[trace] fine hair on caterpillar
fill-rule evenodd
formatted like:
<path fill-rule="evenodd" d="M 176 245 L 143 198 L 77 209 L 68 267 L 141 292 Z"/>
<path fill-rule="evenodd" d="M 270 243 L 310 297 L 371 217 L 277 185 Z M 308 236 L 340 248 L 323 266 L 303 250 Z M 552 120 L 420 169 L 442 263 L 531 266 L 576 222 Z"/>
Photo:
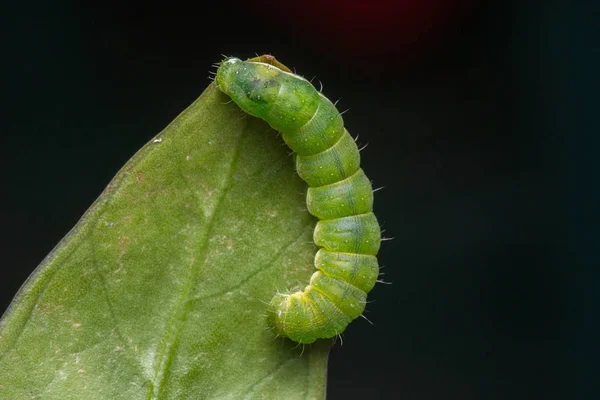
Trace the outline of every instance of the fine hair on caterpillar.
<path fill-rule="evenodd" d="M 293 73 L 272 56 L 261 56 L 245 61 L 231 57 L 223 60 L 217 69 L 216 82 L 220 90 L 230 97 L 244 112 L 265 121 L 280 134 L 284 141 L 296 155 L 296 172 L 308 185 L 306 204 L 308 212 L 319 219 L 314 231 L 313 240 L 319 248 L 314 261 L 315 271 L 305 289 L 292 293 L 276 293 L 268 305 L 268 318 L 276 335 L 283 336 L 300 343 L 311 343 L 318 339 L 335 337 L 342 333 L 350 322 L 363 314 L 367 301 L 367 294 L 379 279 L 379 268 L 376 256 L 382 240 L 379 223 L 373 213 L 373 189 L 369 180 L 360 166 L 359 150 L 355 141 L 345 128 L 341 114 L 330 101 L 306 79 Z"/>

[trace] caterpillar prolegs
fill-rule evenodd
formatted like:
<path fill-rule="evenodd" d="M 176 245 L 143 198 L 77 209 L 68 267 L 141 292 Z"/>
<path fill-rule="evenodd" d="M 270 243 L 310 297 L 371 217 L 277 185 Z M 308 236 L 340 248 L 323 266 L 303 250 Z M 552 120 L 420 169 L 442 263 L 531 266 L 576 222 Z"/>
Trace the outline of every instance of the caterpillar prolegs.
<path fill-rule="evenodd" d="M 356 143 L 345 128 L 342 117 L 334 105 L 307 80 L 293 73 L 269 55 L 246 61 L 235 58 L 227 58 L 221 62 L 216 78 L 217 86 L 248 114 L 263 119 L 282 135 L 285 142 L 296 154 L 296 166 L 299 176 L 308 184 L 307 203 L 309 212 L 319 219 L 314 232 L 314 242 L 320 248 L 315 257 L 316 271 L 303 291 L 289 294 L 276 294 L 269 304 L 269 318 L 276 333 L 301 343 L 311 343 L 320 338 L 331 338 L 343 332 L 349 323 L 363 313 L 368 292 L 375 286 L 379 271 L 376 255 L 380 247 L 381 237 L 380 227 L 373 213 L 373 190 L 370 182 L 360 167 L 360 156 Z"/>

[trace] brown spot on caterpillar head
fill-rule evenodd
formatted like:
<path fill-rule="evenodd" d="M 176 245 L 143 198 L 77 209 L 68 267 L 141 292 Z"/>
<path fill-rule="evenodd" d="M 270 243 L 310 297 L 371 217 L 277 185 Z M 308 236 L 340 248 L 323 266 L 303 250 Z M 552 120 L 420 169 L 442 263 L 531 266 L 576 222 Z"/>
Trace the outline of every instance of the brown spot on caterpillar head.
<path fill-rule="evenodd" d="M 246 61 L 253 62 L 260 62 L 272 65 L 284 71 L 292 73 L 292 71 L 286 66 L 280 62 L 273 56 L 269 54 L 265 54 L 263 55 L 249 59 Z"/>

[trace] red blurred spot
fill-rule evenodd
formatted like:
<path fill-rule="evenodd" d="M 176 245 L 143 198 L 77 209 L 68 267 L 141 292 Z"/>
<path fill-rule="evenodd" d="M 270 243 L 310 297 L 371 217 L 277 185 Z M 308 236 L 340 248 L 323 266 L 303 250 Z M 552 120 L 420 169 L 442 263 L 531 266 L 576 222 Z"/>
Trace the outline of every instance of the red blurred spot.
<path fill-rule="evenodd" d="M 476 0 L 377 0 L 363 1 L 341 0 L 306 0 L 295 2 L 284 2 L 269 0 L 261 0 L 266 7 L 261 7 L 260 12 L 272 13 L 273 20 L 296 35 L 306 35 L 313 43 L 314 47 L 330 51 L 355 54 L 359 58 L 382 57 L 425 53 L 439 42 L 444 40 L 446 33 L 456 29 L 465 13 L 474 4 Z"/>

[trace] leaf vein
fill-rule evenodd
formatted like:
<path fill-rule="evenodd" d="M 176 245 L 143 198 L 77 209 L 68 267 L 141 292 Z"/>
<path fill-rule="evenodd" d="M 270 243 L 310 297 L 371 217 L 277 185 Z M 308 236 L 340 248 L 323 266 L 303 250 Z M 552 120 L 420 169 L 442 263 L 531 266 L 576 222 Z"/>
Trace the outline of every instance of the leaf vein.
<path fill-rule="evenodd" d="M 240 156 L 243 147 L 242 144 L 248 126 L 247 124 L 241 132 L 234 147 L 234 152 L 222 190 L 221 194 L 212 213 L 199 251 L 200 255 L 203 260 L 195 266 L 192 262 L 189 277 L 181 292 L 175 308 L 175 312 L 167 328 L 162 341 L 162 347 L 155 362 L 157 364 L 153 378 L 154 384 L 150 386 L 149 399 L 156 400 L 160 399 L 165 387 L 165 383 L 168 376 L 169 369 L 173 361 L 178 345 L 179 336 L 188 311 L 191 303 L 193 290 L 196 285 L 198 277 L 200 271 L 206 263 L 206 255 L 210 237 L 215 225 L 216 217 L 232 185 L 231 184 Z"/>

